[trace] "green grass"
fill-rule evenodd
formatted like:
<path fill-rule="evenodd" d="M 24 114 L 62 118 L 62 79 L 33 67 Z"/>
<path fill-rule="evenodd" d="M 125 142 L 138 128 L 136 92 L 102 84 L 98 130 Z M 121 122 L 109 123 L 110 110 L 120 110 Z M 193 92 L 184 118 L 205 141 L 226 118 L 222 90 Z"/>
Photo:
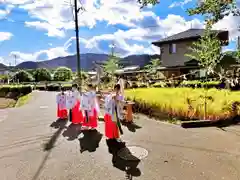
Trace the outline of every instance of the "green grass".
<path fill-rule="evenodd" d="M 29 94 L 22 96 L 18 99 L 16 104 L 15 107 L 20 107 L 28 103 L 32 95 L 30 92 Z"/>
<path fill-rule="evenodd" d="M 193 119 L 196 118 L 201 120 L 204 116 L 204 96 L 207 91 L 207 96 L 211 98 L 210 100 L 207 100 L 207 118 L 215 120 L 218 119 L 223 119 L 231 117 L 232 103 L 237 101 L 240 102 L 240 91 L 233 92 L 226 90 L 222 90 L 212 89 L 206 90 L 199 88 L 200 89 L 184 88 L 145 88 L 141 89 L 133 89 L 125 91 L 126 97 L 130 100 L 134 100 L 139 111 L 144 111 L 145 114 L 150 113 L 156 112 L 156 111 L 165 113 L 170 115 L 173 117 L 181 117 Z M 237 112 L 240 114 L 240 111 Z"/>

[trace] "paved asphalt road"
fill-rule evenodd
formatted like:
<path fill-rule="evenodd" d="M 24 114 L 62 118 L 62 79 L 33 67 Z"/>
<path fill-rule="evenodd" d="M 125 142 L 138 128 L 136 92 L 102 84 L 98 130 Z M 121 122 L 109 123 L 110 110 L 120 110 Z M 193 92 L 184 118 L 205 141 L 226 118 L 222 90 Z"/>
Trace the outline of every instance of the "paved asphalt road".
<path fill-rule="evenodd" d="M 110 180 L 122 180 L 126 179 L 127 174 L 131 174 L 129 178 L 143 180 L 240 180 L 240 126 L 226 128 L 225 130 L 214 128 L 190 129 L 183 129 L 177 126 L 163 123 L 148 119 L 142 115 L 135 119 L 137 125 L 142 127 L 133 132 L 133 127 L 128 130 L 125 126 L 123 138 L 126 142 L 127 147 L 137 146 L 135 153 L 142 153 L 144 148 L 148 151 L 148 155 L 139 162 L 138 169 L 133 169 L 126 171 L 120 168 L 117 162 L 116 156 L 109 153 L 105 138 L 98 134 L 86 135 L 86 138 L 90 136 L 95 140 L 82 139 L 82 134 L 78 135 L 76 128 L 68 125 L 59 128 L 49 127 L 56 119 L 55 93 L 49 92 L 34 92 L 31 101 L 25 106 L 15 109 L 10 109 L 0 112 L 0 170 L 1 180 Z M 104 132 L 102 121 L 99 128 L 100 133 Z M 121 160 L 122 166 L 127 163 L 131 165 L 135 164 Z M 87 151 L 80 152 L 81 147 L 87 149 Z M 101 139 L 99 147 L 94 146 Z M 114 156 L 115 167 L 112 162 Z M 50 144 L 54 144 L 53 148 Z"/>

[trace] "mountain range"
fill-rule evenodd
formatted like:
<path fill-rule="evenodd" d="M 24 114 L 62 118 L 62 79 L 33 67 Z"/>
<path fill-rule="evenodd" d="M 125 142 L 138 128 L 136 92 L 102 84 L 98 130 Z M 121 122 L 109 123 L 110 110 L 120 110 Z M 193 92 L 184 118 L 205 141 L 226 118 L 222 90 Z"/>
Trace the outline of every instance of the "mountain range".
<path fill-rule="evenodd" d="M 34 69 L 41 68 L 54 69 L 58 67 L 63 66 L 70 68 L 73 72 L 77 70 L 77 56 L 75 55 L 70 55 L 72 56 L 60 57 L 49 60 L 41 61 L 26 61 L 21 63 L 16 66 L 16 68 L 23 69 Z M 95 66 L 95 62 L 99 64 L 102 64 L 108 60 L 109 56 L 110 55 L 104 54 L 98 54 L 88 53 L 86 54 L 81 54 L 80 56 L 81 64 L 81 68 L 85 71 L 89 71 L 93 70 Z M 125 66 L 123 67 L 130 66 L 136 66 L 134 65 L 140 66 L 140 68 L 144 67 L 147 64 L 154 58 L 159 58 L 159 55 L 150 55 L 145 54 L 141 55 L 132 55 L 122 58 L 120 58 L 120 65 Z M 3 64 L 0 64 L 0 68 L 3 68 L 8 67 Z"/>

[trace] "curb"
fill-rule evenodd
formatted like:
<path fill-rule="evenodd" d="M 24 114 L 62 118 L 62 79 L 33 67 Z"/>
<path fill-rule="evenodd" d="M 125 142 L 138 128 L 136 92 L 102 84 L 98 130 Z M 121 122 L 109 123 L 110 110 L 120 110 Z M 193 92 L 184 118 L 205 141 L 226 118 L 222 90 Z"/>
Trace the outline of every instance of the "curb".
<path fill-rule="evenodd" d="M 194 128 L 207 127 L 211 127 L 215 126 L 219 123 L 218 121 L 206 120 L 202 120 L 198 121 L 186 121 L 181 123 L 181 127 L 184 128 Z"/>

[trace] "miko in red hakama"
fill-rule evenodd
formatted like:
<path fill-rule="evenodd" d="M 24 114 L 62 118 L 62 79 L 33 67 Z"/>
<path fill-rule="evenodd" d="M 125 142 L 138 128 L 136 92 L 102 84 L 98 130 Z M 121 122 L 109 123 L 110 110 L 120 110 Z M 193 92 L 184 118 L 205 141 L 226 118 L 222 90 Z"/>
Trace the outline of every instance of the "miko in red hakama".
<path fill-rule="evenodd" d="M 74 124 L 81 124 L 83 121 L 83 117 L 82 113 L 79 109 L 80 105 L 80 95 L 78 91 L 76 90 L 75 90 L 69 94 L 68 99 L 68 106 L 70 110 L 71 108 L 71 117 L 70 121 Z"/>
<path fill-rule="evenodd" d="M 121 128 L 120 119 L 120 112 L 121 108 L 117 102 L 118 101 L 114 99 L 112 95 L 108 95 L 105 99 L 105 113 L 104 117 L 105 125 L 105 136 L 109 139 L 119 139 L 121 134 L 123 133 Z M 118 99 L 121 97 L 119 95 L 115 97 Z"/>
<path fill-rule="evenodd" d="M 58 94 L 57 97 L 57 117 L 60 119 L 67 119 L 68 115 L 68 112 L 66 106 L 66 94 L 63 92 L 62 92 Z"/>
<path fill-rule="evenodd" d="M 100 109 L 99 111 L 99 106 L 97 100 L 95 91 L 90 91 L 88 92 L 83 94 L 81 98 L 81 106 L 80 106 L 82 111 L 83 117 L 83 121 L 82 126 L 88 128 L 89 130 L 89 128 L 93 129 L 97 128 L 98 124 L 98 116 Z"/>

